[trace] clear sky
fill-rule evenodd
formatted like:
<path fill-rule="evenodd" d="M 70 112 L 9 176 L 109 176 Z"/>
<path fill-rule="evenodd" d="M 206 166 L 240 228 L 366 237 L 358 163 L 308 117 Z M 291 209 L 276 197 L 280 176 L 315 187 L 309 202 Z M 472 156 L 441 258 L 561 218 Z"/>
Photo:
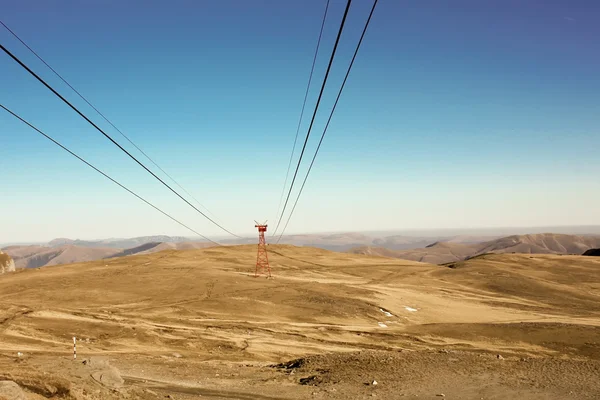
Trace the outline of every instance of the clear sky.
<path fill-rule="evenodd" d="M 380 0 L 379 4 L 316 163 L 288 232 L 600 224 L 600 48 L 600 1 L 443 0 L 413 1 Z M 1 19 L 196 197 L 229 229 L 241 233 L 254 233 L 254 219 L 274 221 L 326 0 L 284 1 L 162 1 L 130 0 L 75 1 L 1 0 Z M 48 240 L 59 236 L 85 239 L 159 234 L 186 235 L 190 233 L 118 188 L 0 109 L 0 242 Z M 206 235 L 217 237 L 223 234 L 152 178 L 3 53 L 0 57 L 0 101 L 134 190 Z M 322 105 L 306 152 L 309 161 L 372 3 L 368 0 L 354 0 Z M 130 150 L 135 151 L 1 26 L 0 41 Z M 312 112 L 346 2 L 332 0 L 307 111 Z M 300 141 L 304 137 L 310 120 L 305 116 Z"/>

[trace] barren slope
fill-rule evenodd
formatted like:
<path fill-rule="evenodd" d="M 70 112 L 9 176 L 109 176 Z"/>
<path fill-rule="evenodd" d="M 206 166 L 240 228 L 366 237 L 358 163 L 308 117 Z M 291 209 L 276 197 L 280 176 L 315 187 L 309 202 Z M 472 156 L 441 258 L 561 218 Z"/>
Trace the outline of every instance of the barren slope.
<path fill-rule="evenodd" d="M 17 268 L 37 268 L 43 266 L 52 266 L 90 261 L 141 254 L 148 254 L 171 249 L 176 250 L 199 249 L 213 246 L 209 243 L 199 242 L 180 242 L 174 243 L 148 242 L 136 247 L 126 249 L 122 249 L 110 247 L 99 247 L 95 245 L 91 247 L 80 246 L 76 245 L 65 245 L 58 247 L 34 246 L 9 246 L 2 250 L 13 257 Z"/>
<path fill-rule="evenodd" d="M 380 247 L 361 247 L 350 250 L 351 253 L 395 258 L 438 264 L 463 260 L 477 253 L 478 249 L 481 246 L 477 244 L 472 245 L 468 244 L 444 242 L 437 242 L 427 247 L 407 250 L 392 250 Z"/>
<path fill-rule="evenodd" d="M 235 246 L 183 251 L 170 251 L 78 264 L 19 271 L 0 278 L 0 372 L 36 392 L 44 392 L 44 382 L 53 382 L 74 399 L 157 398 L 170 395 L 177 399 L 207 398 L 240 399 L 370 398 L 374 395 L 391 399 L 416 395 L 430 399 L 443 392 L 450 398 L 539 399 L 592 399 L 600 397 L 600 282 L 600 260 L 593 257 L 544 255 L 489 255 L 463 262 L 451 268 L 395 259 L 371 257 L 288 246 L 269 246 L 275 280 L 251 277 L 256 254 L 256 246 Z M 79 362 L 95 354 L 110 358 L 111 368 L 98 361 L 84 364 L 72 361 L 72 336 L 80 338 L 77 349 Z M 275 368 L 269 366 L 297 358 L 301 361 Z M 113 375 L 119 371 L 125 380 L 121 384 Z"/>
<path fill-rule="evenodd" d="M 505 252 L 544 254 L 546 253 L 561 254 L 581 254 L 591 248 L 600 246 L 600 237 L 594 236 L 583 236 L 547 233 L 545 234 L 521 235 L 511 236 L 484 243 L 478 253 L 495 252 Z"/>
<path fill-rule="evenodd" d="M 120 249 L 106 248 L 84 247 L 69 245 L 59 247 L 29 246 L 11 246 L 4 249 L 5 252 L 13 257 L 17 268 L 37 268 L 41 266 L 47 266 L 97 260 L 110 256 L 120 251 Z"/>
<path fill-rule="evenodd" d="M 214 246 L 214 244 L 206 242 L 180 242 L 176 243 L 160 243 L 156 245 L 157 246 L 139 253 L 142 254 L 148 254 L 161 251 L 168 250 L 182 250 L 201 249 Z"/>
<path fill-rule="evenodd" d="M 392 250 L 388 248 L 364 246 L 351 249 L 349 253 L 373 255 L 440 264 L 459 261 L 485 253 L 516 253 L 539 254 L 581 254 L 587 250 L 600 245 L 600 237 L 594 236 L 581 236 L 547 233 L 549 234 L 518 235 L 510 236 L 479 243 L 464 243 L 459 241 L 437 242 L 425 247 L 407 250 Z"/>

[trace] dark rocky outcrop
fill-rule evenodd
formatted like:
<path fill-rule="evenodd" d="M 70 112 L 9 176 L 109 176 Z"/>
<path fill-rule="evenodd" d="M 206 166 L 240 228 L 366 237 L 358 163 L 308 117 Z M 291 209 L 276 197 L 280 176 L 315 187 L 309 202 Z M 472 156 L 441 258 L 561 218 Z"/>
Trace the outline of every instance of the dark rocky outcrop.
<path fill-rule="evenodd" d="M 583 253 L 584 256 L 599 256 L 600 258 L 600 248 L 594 248 L 588 250 Z"/>

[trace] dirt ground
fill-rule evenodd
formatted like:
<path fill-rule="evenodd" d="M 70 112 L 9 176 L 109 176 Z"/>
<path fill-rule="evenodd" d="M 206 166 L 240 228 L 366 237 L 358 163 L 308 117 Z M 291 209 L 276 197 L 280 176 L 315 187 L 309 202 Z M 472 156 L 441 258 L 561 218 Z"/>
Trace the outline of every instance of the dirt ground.
<path fill-rule="evenodd" d="M 368 398 L 483 399 L 600 399 L 600 259 L 594 257 L 516 254 L 487 255 L 449 266 L 444 266 L 286 246 L 268 246 L 275 279 L 253 278 L 256 246 L 233 246 L 184 251 L 171 251 L 78 264 L 24 270 L 0 276 L 0 380 L 14 381 L 23 389 L 25 399 L 63 398 L 68 399 L 364 399 Z M 77 360 L 73 360 L 73 337 L 77 338 Z"/>

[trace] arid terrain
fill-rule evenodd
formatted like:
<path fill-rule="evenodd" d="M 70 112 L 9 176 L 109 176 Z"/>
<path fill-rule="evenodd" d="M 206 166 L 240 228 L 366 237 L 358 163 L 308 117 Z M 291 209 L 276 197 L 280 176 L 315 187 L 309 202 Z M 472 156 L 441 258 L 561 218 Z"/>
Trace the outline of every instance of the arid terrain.
<path fill-rule="evenodd" d="M 159 235 L 130 238 L 117 238 L 97 240 L 76 240 L 65 238 L 54 239 L 46 243 L 7 245 L 0 247 L 4 251 L 15 259 L 17 268 L 34 268 L 45 266 L 98 260 L 106 258 L 137 254 L 147 254 L 168 249 L 182 250 L 209 247 L 215 244 L 196 239 L 174 236 Z M 438 240 L 443 240 L 460 243 L 471 243 L 483 241 L 487 237 L 467 236 L 414 236 L 392 235 L 370 236 L 362 233 L 348 232 L 346 233 L 286 235 L 282 240 L 282 244 L 313 247 L 336 251 L 344 251 L 363 246 L 378 246 L 393 250 L 417 248 L 426 246 Z M 249 244 L 255 244 L 257 239 L 254 234 L 250 236 L 223 240 L 222 244 L 228 245 Z"/>
<path fill-rule="evenodd" d="M 504 237 L 461 235 L 440 237 L 408 236 L 399 235 L 371 236 L 359 233 L 293 235 L 284 237 L 281 244 L 312 247 L 336 251 L 346 251 L 350 253 L 398 258 L 435 264 L 441 264 L 463 260 L 486 253 L 572 254 L 581 255 L 586 251 L 600 246 L 600 235 L 575 235 L 548 233 L 542 234 L 513 235 Z M 45 244 L 5 246 L 2 250 L 8 254 L 15 260 L 16 268 L 33 268 L 105 259 L 138 254 L 148 254 L 169 249 L 178 250 L 198 249 L 213 246 L 213 243 L 195 241 L 188 238 L 162 235 L 140 237 L 125 239 L 109 239 L 93 241 L 74 240 L 62 238 L 53 240 Z M 256 237 L 227 240 L 230 244 L 252 244 L 256 242 Z"/>
<path fill-rule="evenodd" d="M 386 247 L 363 246 L 348 250 L 351 253 L 391 257 L 416 261 L 438 264 L 460 261 L 483 254 L 492 253 L 556 254 L 566 254 L 579 255 L 589 250 L 600 246 L 600 235 L 574 235 L 545 233 L 541 234 L 513 235 L 482 242 L 472 242 L 452 240 L 432 243 L 422 248 L 415 248 L 404 250 L 396 250 Z"/>
<path fill-rule="evenodd" d="M 253 278 L 256 247 L 246 245 L 177 251 L 173 250 L 78 264 L 21 270 L 0 276 L 0 379 L 16 381 L 30 399 L 57 398 L 84 399 L 158 398 L 193 399 L 360 399 L 364 398 L 529 399 L 600 399 L 600 258 L 577 256 L 502 254 L 485 255 L 447 266 L 289 246 L 269 246 L 274 279 Z M 77 337 L 77 360 L 73 360 L 73 337 Z"/>
<path fill-rule="evenodd" d="M 15 260 L 16 268 L 36 268 L 44 266 L 51 266 L 89 261 L 93 261 L 136 254 L 148 254 L 169 249 L 181 250 L 210 247 L 211 243 L 195 242 L 148 242 L 141 245 L 130 248 L 123 248 L 88 246 L 69 244 L 65 244 L 53 247 L 49 246 L 32 245 L 16 246 L 8 246 L 2 250 L 8 254 Z"/>

